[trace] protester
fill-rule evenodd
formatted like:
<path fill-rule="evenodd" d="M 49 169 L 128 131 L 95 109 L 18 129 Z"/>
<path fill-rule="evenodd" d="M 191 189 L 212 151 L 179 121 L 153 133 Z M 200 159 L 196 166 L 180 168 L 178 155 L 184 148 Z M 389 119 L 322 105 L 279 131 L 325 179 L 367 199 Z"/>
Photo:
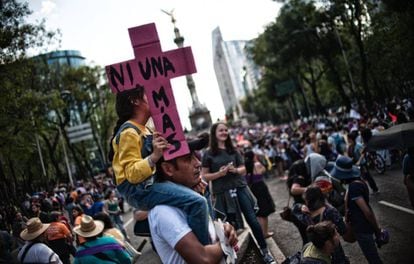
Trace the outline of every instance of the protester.
<path fill-rule="evenodd" d="M 348 190 L 346 196 L 346 201 L 347 211 L 345 216 L 347 221 L 349 221 L 358 243 L 364 255 L 370 264 L 373 263 L 382 263 L 377 250 L 376 242 L 374 238 L 374 234 L 378 241 L 381 239 L 381 229 L 376 218 L 375 214 L 369 204 L 369 192 L 368 187 L 365 182 L 360 179 L 360 170 L 355 166 L 354 166 L 351 158 L 344 156 L 339 156 L 331 173 L 336 178 L 341 180 L 346 184 L 348 184 Z"/>
<path fill-rule="evenodd" d="M 41 210 L 41 205 L 38 203 L 32 203 L 31 207 L 31 211 L 30 218 L 37 217 L 43 222 L 41 223 L 48 223 L 50 222 L 49 215 L 48 213 Z"/>
<path fill-rule="evenodd" d="M 346 227 L 341 215 L 336 208 L 332 207 L 326 200 L 324 195 L 319 187 L 315 186 L 311 186 L 306 189 L 304 195 L 305 205 L 301 205 L 301 210 L 304 215 L 302 219 L 305 225 L 309 225 L 316 224 L 323 221 L 329 221 L 334 224 L 336 229 L 341 236 L 346 232 Z M 332 264 L 345 263 L 349 263 L 349 261 L 345 255 L 342 247 L 339 242 L 332 255 Z M 309 241 L 309 237 L 307 236 L 308 241 L 306 243 Z"/>
<path fill-rule="evenodd" d="M 226 124 L 222 122 L 218 122 L 213 124 L 210 130 L 210 140 L 209 148 L 203 156 L 202 165 L 202 174 L 206 180 L 212 184 L 212 193 L 215 197 L 216 201 L 215 206 L 215 210 L 224 215 L 218 215 L 219 218 L 226 218 L 226 220 L 236 222 L 236 227 L 242 226 L 241 219 L 235 219 L 242 212 L 254 235 L 259 245 L 263 259 L 267 263 L 273 263 L 274 259 L 269 252 L 267 246 L 262 229 L 255 215 L 255 199 L 248 187 L 244 176 L 246 172 L 244 164 L 243 158 L 233 145 L 228 132 L 228 128 Z"/>
<path fill-rule="evenodd" d="M 411 204 L 411 205 L 414 209 L 414 147 L 409 147 L 407 153 L 403 160 L 403 167 L 404 183 L 406 187 Z"/>
<path fill-rule="evenodd" d="M 41 263 L 60 264 L 62 263 L 58 255 L 50 248 L 45 244 L 46 242 L 45 232 L 51 224 L 43 224 L 39 218 L 35 217 L 28 220 L 26 228 L 22 231 L 20 235 L 22 239 L 26 241 L 26 244 L 23 246 L 18 255 L 18 260 L 22 263 Z"/>
<path fill-rule="evenodd" d="M 220 246 L 225 242 L 219 240 L 215 232 L 211 219 L 205 219 L 209 227 L 209 245 L 202 245 L 195 235 L 191 227 L 189 226 L 185 211 L 178 208 L 167 205 L 158 205 L 149 211 L 148 216 L 151 232 L 152 239 L 159 255 L 163 263 L 219 263 L 226 251 Z M 191 153 L 166 161 L 160 159 L 157 164 L 158 180 L 164 182 L 170 182 L 173 184 L 179 184 L 198 195 L 195 191 L 202 192 L 206 185 L 202 180 L 200 170 L 201 164 L 194 152 L 195 151 L 204 147 L 200 139 L 188 143 Z M 237 238 L 233 227 L 228 224 L 224 224 L 224 233 L 227 240 L 225 243 L 234 247 L 237 243 Z"/>
<path fill-rule="evenodd" d="M 13 237 L 5 230 L 0 230 L 0 264 L 10 264 L 15 262 L 13 262 L 13 258 L 12 251 L 14 250 L 15 244 L 13 240 Z"/>
<path fill-rule="evenodd" d="M 79 205 L 75 205 L 72 212 L 75 220 L 74 221 L 74 227 L 79 226 L 81 222 L 81 220 L 84 214 L 82 207 Z M 76 241 L 77 245 L 79 245 L 83 244 L 86 240 L 82 237 L 76 236 Z"/>
<path fill-rule="evenodd" d="M 121 213 L 118 201 L 115 195 L 115 191 L 113 190 L 108 190 L 105 196 L 105 206 L 104 204 L 105 211 L 109 216 L 111 220 L 111 222 L 117 226 L 117 227 L 122 233 L 124 237 L 129 242 L 129 238 L 123 226 L 123 221 L 122 221 L 120 213 Z"/>
<path fill-rule="evenodd" d="M 116 110 L 119 118 L 116 125 L 110 146 L 111 151 L 109 155 L 116 178 L 117 188 L 131 206 L 144 210 L 150 209 L 156 205 L 161 204 L 165 204 L 175 206 L 183 209 L 187 214 L 190 226 L 203 245 L 208 244 L 208 226 L 206 220 L 208 216 L 208 209 L 206 199 L 196 194 L 187 188 L 176 184 L 167 183 L 154 183 L 154 177 L 151 177 L 155 171 L 155 163 L 162 157 L 164 149 L 165 150 L 172 146 L 157 132 L 151 133 L 151 130 L 145 126 L 150 117 L 149 105 L 142 86 L 134 89 L 118 93 L 116 100 Z"/>
<path fill-rule="evenodd" d="M 72 197 L 70 196 L 66 199 L 65 203 L 66 201 L 65 207 L 64 207 L 68 214 L 69 220 L 71 225 L 74 225 L 74 222 L 73 209 L 75 206 L 76 205 Z"/>
<path fill-rule="evenodd" d="M 116 239 L 120 245 L 124 246 L 125 237 L 121 231 L 118 228 L 114 227 L 114 224 L 108 214 L 104 212 L 102 212 L 97 214 L 93 217 L 95 221 L 96 220 L 102 221 L 104 224 L 103 235 L 106 236 L 110 236 Z"/>
<path fill-rule="evenodd" d="M 114 225 L 110 217 L 107 213 L 103 212 L 101 212 L 93 216 L 94 220 L 99 220 L 103 222 L 104 224 L 103 236 L 109 236 L 115 238 L 120 245 L 125 248 L 125 249 L 132 259 L 132 263 L 135 263 L 137 259 L 141 256 L 141 253 L 136 250 L 126 239 L 125 237 L 118 228 L 114 227 Z"/>
<path fill-rule="evenodd" d="M 59 222 L 59 218 L 60 214 L 59 212 L 52 212 L 50 218 L 51 222 L 45 234 L 49 246 L 59 257 L 64 264 L 70 264 L 70 254 L 72 249 L 71 245 L 72 241 L 72 235 L 69 229 L 63 223 Z"/>
<path fill-rule="evenodd" d="M 19 247 L 23 246 L 24 242 L 25 241 L 21 239 L 20 234 L 26 227 L 26 223 L 28 219 L 21 214 L 20 212 L 16 212 L 15 215 L 15 217 L 12 226 L 12 234 Z"/>
<path fill-rule="evenodd" d="M 374 194 L 379 192 L 379 190 L 376 183 L 369 170 L 367 163 L 364 156 L 365 156 L 365 151 L 364 147 L 372 136 L 372 131 L 368 128 L 366 128 L 361 131 L 362 143 L 362 149 L 359 151 L 360 153 L 356 163 L 355 164 L 360 167 L 361 175 L 362 179 L 366 180 L 367 181 L 369 186 L 372 190 Z M 355 137 L 351 135 L 350 139 L 355 141 Z M 354 156 L 359 154 L 354 152 Z"/>
<path fill-rule="evenodd" d="M 250 189 L 255 196 L 256 197 L 259 209 L 256 214 L 258 220 L 262 228 L 264 237 L 267 238 L 273 236 L 274 232 L 268 231 L 268 216 L 274 212 L 275 212 L 275 205 L 272 197 L 270 194 L 268 187 L 264 181 L 263 175 L 266 169 L 258 160 L 256 156 L 253 151 L 249 150 L 244 154 L 245 159 L 246 175 L 246 180 Z"/>
<path fill-rule="evenodd" d="M 99 263 L 131 263 L 131 258 L 121 245 L 113 238 L 108 236 L 101 236 L 104 228 L 104 222 L 97 220 L 93 220 L 93 218 L 87 215 L 83 215 L 80 225 L 74 228 L 74 232 L 79 236 L 83 237 L 87 241 L 78 248 L 75 257 L 74 264 L 79 264 L 86 263 L 84 264 Z"/>
<path fill-rule="evenodd" d="M 331 256 L 339 244 L 340 240 L 339 235 L 333 223 L 329 221 L 322 221 L 322 222 L 312 225 L 307 228 L 307 236 L 309 237 L 310 243 L 306 244 L 303 249 L 302 253 L 303 257 L 300 263 L 305 264 L 331 264 Z"/>

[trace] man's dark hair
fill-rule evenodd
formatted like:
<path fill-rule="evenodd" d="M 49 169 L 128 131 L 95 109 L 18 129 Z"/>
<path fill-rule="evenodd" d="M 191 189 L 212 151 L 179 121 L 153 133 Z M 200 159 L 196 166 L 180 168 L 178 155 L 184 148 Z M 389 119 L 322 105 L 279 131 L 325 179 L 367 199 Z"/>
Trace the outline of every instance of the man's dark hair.
<path fill-rule="evenodd" d="M 325 204 L 325 198 L 320 188 L 316 186 L 312 186 L 307 188 L 304 194 L 304 198 L 307 203 L 308 208 L 312 211 L 316 210 L 324 206 Z"/>
<path fill-rule="evenodd" d="M 156 164 L 156 175 L 155 180 L 158 182 L 162 182 L 167 180 L 168 179 L 164 172 L 163 171 L 161 164 L 165 162 L 173 165 L 176 170 L 178 167 L 176 160 L 176 158 L 172 159 L 173 160 L 165 161 L 162 157 Z"/>
<path fill-rule="evenodd" d="M 361 136 L 363 140 L 363 141 L 365 144 L 370 140 L 372 136 L 372 132 L 371 129 L 367 128 L 363 129 L 361 132 Z"/>

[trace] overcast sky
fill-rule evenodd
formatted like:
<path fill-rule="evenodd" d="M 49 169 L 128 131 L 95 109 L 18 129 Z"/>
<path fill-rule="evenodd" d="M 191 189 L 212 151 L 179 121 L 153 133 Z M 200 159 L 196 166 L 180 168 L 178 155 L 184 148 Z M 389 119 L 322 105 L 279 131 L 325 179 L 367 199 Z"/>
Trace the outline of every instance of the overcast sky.
<path fill-rule="evenodd" d="M 224 110 L 213 66 L 211 33 L 218 26 L 220 27 L 224 40 L 248 40 L 256 37 L 263 32 L 265 26 L 276 19 L 280 5 L 271 0 L 155 0 L 53 0 L 29 0 L 29 6 L 34 12 L 30 19 L 34 20 L 45 18 L 47 29 L 60 29 L 62 35 L 60 49 L 79 50 L 89 63 L 104 66 L 134 58 L 127 29 L 136 26 L 155 22 L 163 51 L 177 48 L 173 41 L 174 37 L 173 27 L 170 18 L 160 10 L 174 11 L 177 26 L 185 39 L 184 46 L 191 46 L 198 72 L 193 75 L 199 99 L 209 108 L 213 121 L 224 118 Z M 191 128 L 188 116 L 188 110 L 191 106 L 191 99 L 184 77 L 173 79 L 172 84 L 183 127 Z"/>

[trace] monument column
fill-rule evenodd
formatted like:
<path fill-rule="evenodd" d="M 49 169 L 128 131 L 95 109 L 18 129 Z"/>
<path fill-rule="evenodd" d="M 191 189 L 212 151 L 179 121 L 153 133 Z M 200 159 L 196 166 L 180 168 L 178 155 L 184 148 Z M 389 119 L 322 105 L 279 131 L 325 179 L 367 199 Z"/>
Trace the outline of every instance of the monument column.
<path fill-rule="evenodd" d="M 186 77 L 187 86 L 190 92 L 192 100 L 192 105 L 189 116 L 190 122 L 193 130 L 197 131 L 209 128 L 212 124 L 210 113 L 206 106 L 200 103 L 195 87 L 195 83 L 193 79 L 191 74 L 187 74 Z M 184 37 L 181 35 L 179 30 L 176 25 L 176 20 L 173 14 L 173 10 L 169 12 L 164 10 L 160 10 L 171 17 L 171 21 L 174 27 L 174 34 L 175 36 L 174 41 L 179 48 L 182 48 L 184 45 Z"/>

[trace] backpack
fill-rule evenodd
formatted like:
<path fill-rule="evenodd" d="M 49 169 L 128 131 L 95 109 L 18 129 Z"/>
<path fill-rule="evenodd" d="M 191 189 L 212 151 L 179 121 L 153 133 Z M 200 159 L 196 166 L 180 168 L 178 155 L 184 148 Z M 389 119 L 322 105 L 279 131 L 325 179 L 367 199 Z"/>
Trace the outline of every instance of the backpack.
<path fill-rule="evenodd" d="M 115 138 L 115 142 L 118 146 L 119 145 L 120 137 L 122 131 L 128 128 L 132 128 L 137 132 L 139 136 L 143 136 L 140 134 L 142 134 L 141 130 L 136 126 L 129 122 L 125 122 L 125 123 L 121 125 L 121 126 L 118 130 L 114 138 Z M 148 136 L 146 137 L 150 139 L 148 140 L 144 140 L 143 145 L 141 150 L 141 154 L 144 159 L 152 153 L 152 135 L 150 136 Z"/>

